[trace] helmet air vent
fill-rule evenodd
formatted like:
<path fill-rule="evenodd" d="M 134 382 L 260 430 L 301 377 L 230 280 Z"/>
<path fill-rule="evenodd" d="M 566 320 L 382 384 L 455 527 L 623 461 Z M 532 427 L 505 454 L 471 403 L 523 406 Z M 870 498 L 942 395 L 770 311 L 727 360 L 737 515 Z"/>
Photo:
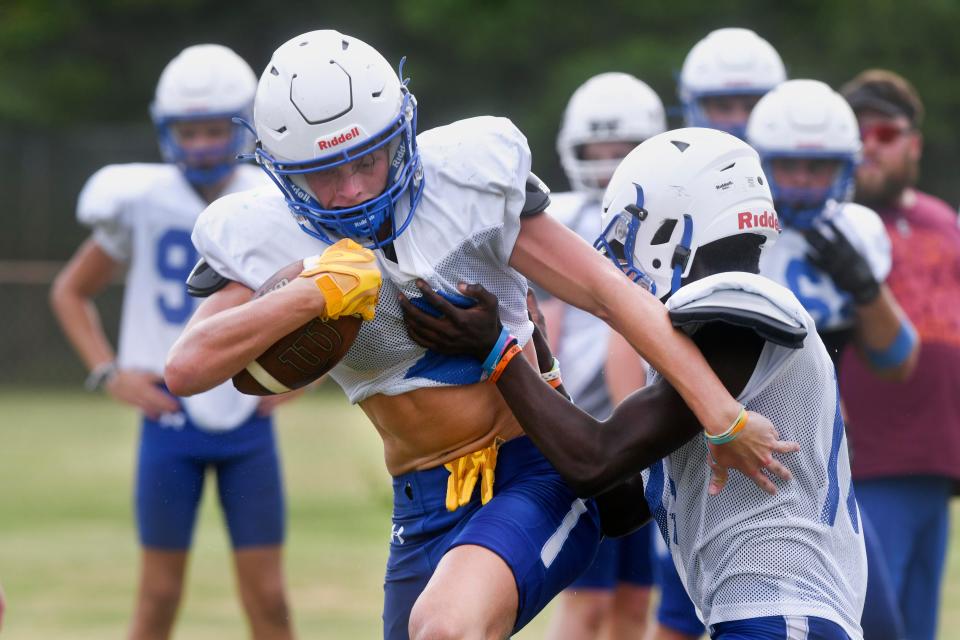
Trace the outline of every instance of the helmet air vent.
<path fill-rule="evenodd" d="M 670 142 L 682 153 L 690 146 L 690 144 L 682 141 L 674 140 Z"/>
<path fill-rule="evenodd" d="M 677 223 L 677 219 L 668 219 L 663 221 L 663 222 L 654 235 L 650 243 L 652 245 L 661 245 L 667 243 L 672 236 Z"/>

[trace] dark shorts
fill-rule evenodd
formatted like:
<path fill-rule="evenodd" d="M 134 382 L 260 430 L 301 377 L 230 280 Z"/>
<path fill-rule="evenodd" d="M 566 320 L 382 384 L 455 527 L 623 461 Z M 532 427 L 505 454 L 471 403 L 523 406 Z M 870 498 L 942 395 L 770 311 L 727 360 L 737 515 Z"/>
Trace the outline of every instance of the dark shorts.
<path fill-rule="evenodd" d="M 657 583 L 661 590 L 661 595 L 656 615 L 658 623 L 672 630 L 688 636 L 699 637 L 704 633 L 705 628 L 697 615 L 695 608 L 686 591 L 680 579 L 670 553 L 666 549 L 664 545 L 659 545 L 657 560 Z M 662 543 L 662 538 L 657 537 Z"/>
<path fill-rule="evenodd" d="M 384 637 L 390 639 L 407 638 L 410 611 L 444 554 L 458 545 L 477 545 L 488 549 L 503 559 L 514 575 L 519 597 L 515 631 L 523 627 L 556 595 L 586 569 L 593 560 L 600 539 L 599 520 L 594 502 L 578 499 L 550 464 L 525 436 L 506 443 L 499 449 L 493 499 L 481 507 L 478 487 L 470 503 L 450 513 L 446 510 L 445 501 L 448 473 L 444 466 L 394 477 L 394 508 L 390 547 L 385 580 Z"/>
<path fill-rule="evenodd" d="M 811 616 L 771 616 L 726 622 L 710 626 L 710 636 L 712 640 L 850 640 L 848 634 L 837 624 L 831 621 Z"/>
<path fill-rule="evenodd" d="M 657 532 L 655 524 L 651 522 L 632 534 L 618 538 L 606 538 L 601 542 L 596 558 L 589 568 L 571 585 L 570 589 L 585 589 L 608 590 L 613 589 L 619 584 L 650 587 L 654 581 L 654 559 L 655 555 L 652 536 Z"/>
<path fill-rule="evenodd" d="M 225 432 L 202 431 L 187 419 L 170 426 L 145 418 L 142 425 L 135 496 L 137 521 L 141 544 L 146 547 L 185 551 L 190 545 L 207 469 L 215 470 L 220 501 L 234 548 L 283 544 L 285 509 L 280 465 L 271 418 L 254 415 L 239 427 Z"/>

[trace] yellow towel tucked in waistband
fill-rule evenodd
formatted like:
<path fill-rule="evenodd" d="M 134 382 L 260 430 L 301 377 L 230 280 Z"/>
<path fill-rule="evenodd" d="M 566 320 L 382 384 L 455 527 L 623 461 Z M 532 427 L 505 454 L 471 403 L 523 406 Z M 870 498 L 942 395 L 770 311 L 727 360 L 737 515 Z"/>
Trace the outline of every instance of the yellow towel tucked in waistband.
<path fill-rule="evenodd" d="M 446 507 L 448 511 L 453 511 L 469 502 L 479 477 L 481 481 L 481 503 L 486 504 L 493 496 L 493 490 L 498 450 L 503 441 L 498 437 L 491 446 L 465 455 L 443 466 L 450 472 L 446 496 Z"/>

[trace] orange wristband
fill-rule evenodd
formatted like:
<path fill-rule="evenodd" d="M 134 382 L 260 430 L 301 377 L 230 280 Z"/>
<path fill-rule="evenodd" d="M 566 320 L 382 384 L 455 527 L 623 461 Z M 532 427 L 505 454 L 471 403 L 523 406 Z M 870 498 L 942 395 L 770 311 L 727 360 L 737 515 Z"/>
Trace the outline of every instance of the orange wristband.
<path fill-rule="evenodd" d="M 517 344 L 513 344 L 500 359 L 493 372 L 488 379 L 491 382 L 496 383 L 511 360 L 518 354 L 522 352 L 522 348 Z"/>

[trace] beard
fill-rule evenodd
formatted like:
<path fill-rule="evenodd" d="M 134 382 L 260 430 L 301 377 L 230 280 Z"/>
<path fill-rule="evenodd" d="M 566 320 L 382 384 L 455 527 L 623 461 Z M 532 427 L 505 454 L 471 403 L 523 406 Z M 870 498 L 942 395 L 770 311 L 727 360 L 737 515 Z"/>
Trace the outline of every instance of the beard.
<path fill-rule="evenodd" d="M 902 195 L 905 190 L 914 186 L 917 180 L 919 171 L 918 163 L 908 158 L 904 157 L 896 167 L 885 169 L 877 165 L 862 167 L 857 170 L 856 181 L 855 202 L 874 209 L 893 208 L 898 204 Z"/>

